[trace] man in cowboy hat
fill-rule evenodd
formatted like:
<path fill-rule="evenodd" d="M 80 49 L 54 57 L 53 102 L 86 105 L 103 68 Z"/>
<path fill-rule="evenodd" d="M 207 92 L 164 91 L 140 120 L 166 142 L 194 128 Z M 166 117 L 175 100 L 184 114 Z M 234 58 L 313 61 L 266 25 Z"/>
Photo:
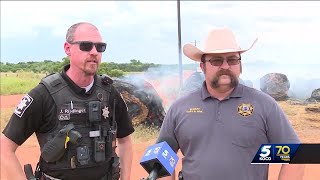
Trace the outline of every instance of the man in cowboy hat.
<path fill-rule="evenodd" d="M 257 165 L 251 164 L 254 156 L 261 145 L 265 143 L 301 143 L 293 128 L 282 110 L 274 99 L 260 91 L 250 88 L 239 83 L 239 75 L 242 73 L 241 54 L 247 51 L 254 45 L 255 41 L 249 49 L 241 49 L 237 43 L 234 34 L 230 29 L 225 27 L 211 30 L 206 39 L 203 50 L 201 50 L 191 44 L 187 44 L 183 47 L 183 51 L 186 56 L 195 61 L 200 62 L 200 66 L 205 76 L 205 80 L 201 88 L 187 95 L 180 98 L 172 104 L 167 113 L 161 128 L 159 139 L 169 138 L 176 142 L 178 149 L 173 149 L 177 152 L 179 148 L 184 156 L 182 163 L 182 173 L 184 180 L 266 180 L 268 179 L 268 165 Z M 280 172 L 279 179 L 300 179 L 303 177 L 304 167 L 300 165 L 283 165 Z"/>

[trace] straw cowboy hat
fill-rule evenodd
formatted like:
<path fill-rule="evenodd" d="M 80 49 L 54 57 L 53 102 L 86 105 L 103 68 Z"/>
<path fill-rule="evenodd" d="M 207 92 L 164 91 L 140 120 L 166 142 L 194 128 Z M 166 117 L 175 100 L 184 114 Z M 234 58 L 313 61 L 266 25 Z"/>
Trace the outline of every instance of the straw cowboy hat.
<path fill-rule="evenodd" d="M 236 40 L 235 36 L 231 30 L 226 27 L 215 29 L 214 29 L 210 31 L 206 39 L 205 38 L 204 49 L 202 50 L 198 49 L 197 47 L 191 44 L 188 44 L 184 45 L 183 49 L 183 53 L 188 57 L 193 60 L 200 62 L 201 62 L 201 58 L 203 54 L 220 53 L 237 52 L 242 53 L 247 51 L 252 48 L 255 43 L 256 43 L 257 39 L 256 39 L 248 49 L 241 49 Z"/>

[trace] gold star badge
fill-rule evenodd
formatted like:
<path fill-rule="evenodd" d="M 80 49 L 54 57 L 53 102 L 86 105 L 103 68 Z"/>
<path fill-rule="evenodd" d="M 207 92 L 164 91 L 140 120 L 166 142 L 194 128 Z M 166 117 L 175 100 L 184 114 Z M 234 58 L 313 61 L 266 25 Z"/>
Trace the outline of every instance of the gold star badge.
<path fill-rule="evenodd" d="M 102 110 L 104 112 L 102 114 L 106 120 L 107 117 L 109 117 L 109 113 L 110 113 L 108 109 L 109 108 L 105 106 Z"/>

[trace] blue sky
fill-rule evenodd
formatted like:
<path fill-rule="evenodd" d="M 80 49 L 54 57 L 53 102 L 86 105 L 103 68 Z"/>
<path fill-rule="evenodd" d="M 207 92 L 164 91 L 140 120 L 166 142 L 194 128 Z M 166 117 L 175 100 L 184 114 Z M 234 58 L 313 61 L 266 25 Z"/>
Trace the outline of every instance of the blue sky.
<path fill-rule="evenodd" d="M 1 62 L 39 61 L 46 60 L 60 61 L 65 55 L 63 48 L 66 30 L 71 24 L 81 21 L 91 22 L 97 26 L 108 45 L 107 49 L 103 56 L 103 62 L 127 62 L 131 59 L 137 59 L 143 62 L 150 62 L 160 64 L 178 64 L 177 14 L 176 1 L 166 1 L 162 2 L 152 1 L 139 1 L 135 2 L 119 1 L 101 1 L 91 2 L 81 1 L 77 2 L 57 1 L 39 1 L 35 2 L 29 1 L 24 2 L 14 1 L 1 1 Z M 203 40 L 208 31 L 212 27 L 227 26 L 233 29 L 242 47 L 247 48 L 257 36 L 259 40 L 254 47 L 243 55 L 244 61 L 248 63 L 253 62 L 262 62 L 288 64 L 311 64 L 320 65 L 319 53 L 320 49 L 320 12 L 320 2 L 278 2 L 274 1 L 268 2 L 223 1 L 219 2 L 213 1 L 182 1 L 181 6 L 181 23 L 182 45 L 197 41 L 197 46 L 201 48 Z M 194 63 L 187 58 L 182 54 L 183 63 Z"/>

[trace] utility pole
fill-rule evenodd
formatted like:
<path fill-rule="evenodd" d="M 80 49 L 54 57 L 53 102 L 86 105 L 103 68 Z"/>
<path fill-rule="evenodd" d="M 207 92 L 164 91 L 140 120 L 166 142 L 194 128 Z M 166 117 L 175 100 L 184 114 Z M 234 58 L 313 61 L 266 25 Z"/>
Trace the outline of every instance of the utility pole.
<path fill-rule="evenodd" d="M 194 40 L 194 45 L 197 46 L 197 42 L 198 41 Z"/>
<path fill-rule="evenodd" d="M 194 46 L 197 47 L 197 42 L 200 42 L 196 40 L 194 40 Z M 197 72 L 197 68 L 199 67 L 195 66 L 196 67 L 195 71 Z M 194 61 L 195 65 L 199 64 L 196 62 L 195 62 Z M 192 43 L 193 43 L 193 42 L 192 41 Z"/>
<path fill-rule="evenodd" d="M 177 0 L 177 11 L 178 27 L 178 44 L 179 60 L 179 73 L 180 81 L 179 85 L 180 85 L 179 89 L 181 89 L 183 84 L 183 75 L 182 64 L 181 47 L 181 30 L 180 13 L 180 0 Z"/>

